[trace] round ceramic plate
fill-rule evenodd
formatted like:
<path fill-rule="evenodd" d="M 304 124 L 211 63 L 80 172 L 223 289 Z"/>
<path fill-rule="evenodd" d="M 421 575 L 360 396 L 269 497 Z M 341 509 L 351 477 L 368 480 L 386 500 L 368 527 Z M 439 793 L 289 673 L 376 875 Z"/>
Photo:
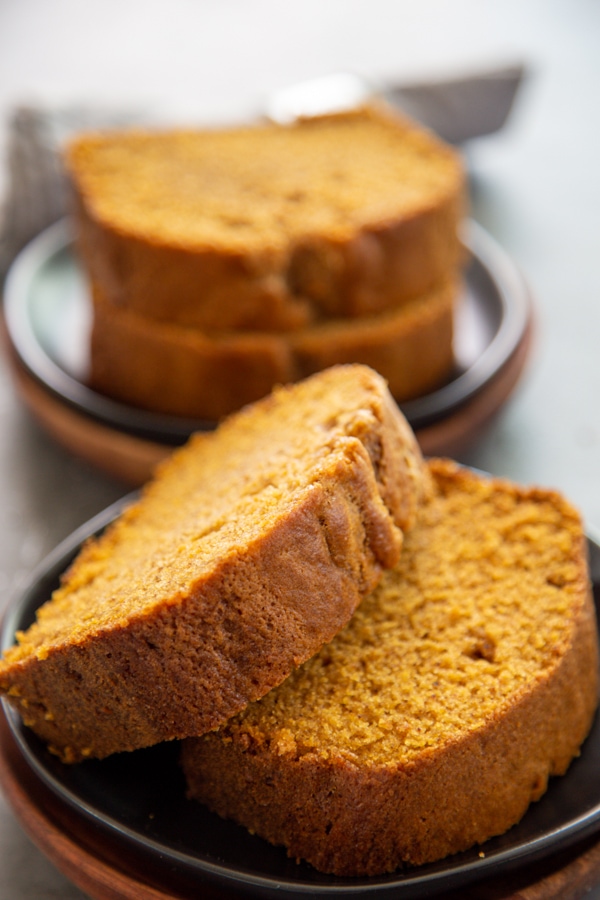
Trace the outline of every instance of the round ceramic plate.
<path fill-rule="evenodd" d="M 352 898 L 370 894 L 403 900 L 435 895 L 479 879 L 493 877 L 551 854 L 600 829 L 600 720 L 595 725 L 581 752 L 564 777 L 552 780 L 544 797 L 532 806 L 518 825 L 483 846 L 440 862 L 376 878 L 343 879 L 320 874 L 309 866 L 290 861 L 283 850 L 272 846 L 233 823 L 221 820 L 197 803 L 186 799 L 183 777 L 177 763 L 178 745 L 173 743 L 70 766 L 64 765 L 22 724 L 18 715 L 5 703 L 5 711 L 14 740 L 29 767 L 69 809 L 113 843 L 115 858 L 136 859 L 141 870 L 171 886 L 188 889 L 192 897 L 204 885 L 211 884 L 223 891 L 262 897 Z M 85 539 L 103 528 L 122 508 L 127 499 L 106 510 L 60 545 L 32 575 L 28 585 L 11 603 L 3 622 L 2 649 L 12 644 L 16 630 L 27 628 Z M 588 537 L 595 602 L 600 605 L 600 544 Z"/>
<path fill-rule="evenodd" d="M 87 282 L 75 255 L 69 221 L 64 220 L 49 228 L 24 249 L 12 265 L 5 284 L 5 317 L 10 342 L 22 365 L 45 388 L 73 408 L 109 426 L 140 437 L 169 444 L 181 444 L 193 431 L 214 428 L 214 423 L 156 414 L 121 404 L 91 390 L 87 385 L 89 329 L 92 320 Z M 487 386 L 516 350 L 527 327 L 530 315 L 530 303 L 526 285 L 512 261 L 480 226 L 471 221 L 465 228 L 464 241 L 471 258 L 466 274 L 462 301 L 459 305 L 455 327 L 455 370 L 449 382 L 436 391 L 401 405 L 402 409 L 413 428 L 419 428 L 449 415 Z"/>

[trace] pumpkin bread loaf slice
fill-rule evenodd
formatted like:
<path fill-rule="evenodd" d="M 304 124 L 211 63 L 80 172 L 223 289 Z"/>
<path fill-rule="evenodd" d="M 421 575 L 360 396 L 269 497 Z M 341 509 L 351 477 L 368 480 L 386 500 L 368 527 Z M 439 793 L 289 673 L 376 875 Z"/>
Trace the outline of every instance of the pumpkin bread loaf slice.
<path fill-rule="evenodd" d="M 300 330 L 284 333 L 238 331 L 209 335 L 195 328 L 156 321 L 109 302 L 98 286 L 94 284 L 89 381 L 92 388 L 121 402 L 156 412 L 210 420 L 218 419 L 267 394 L 275 384 L 292 382 L 334 365 L 357 362 L 371 366 L 385 378 L 395 399 L 401 403 L 440 387 L 449 377 L 454 367 L 453 322 L 459 289 L 455 281 L 449 280 L 397 309 L 359 318 L 329 319 Z"/>
<path fill-rule="evenodd" d="M 426 130 L 382 105 L 336 115 L 301 120 L 290 126 L 259 124 L 229 129 L 134 131 L 81 135 L 66 150 L 65 163 L 72 183 L 78 244 L 86 270 L 114 305 L 154 319 L 194 327 L 206 332 L 239 331 L 292 331 L 324 318 L 368 315 L 394 308 L 455 274 L 464 256 L 458 233 L 466 203 L 465 173 L 460 155 Z"/>
<path fill-rule="evenodd" d="M 162 466 L 141 497 L 101 536 L 85 546 L 51 599 L 39 610 L 37 620 L 6 653 L 0 665 L 0 689 L 18 707 L 25 721 L 67 761 L 102 756 L 208 731 L 267 692 L 335 635 L 351 616 L 362 597 L 375 586 L 384 568 L 397 562 L 405 530 L 411 526 L 421 492 L 422 466 L 416 441 L 379 375 L 364 366 L 335 367 L 296 386 L 276 390 L 271 396 L 224 422 L 216 432 L 197 435 Z"/>
<path fill-rule="evenodd" d="M 431 460 L 432 490 L 407 538 L 399 563 L 360 606 L 344 630 L 280 686 L 214 733 L 183 742 L 183 763 L 192 796 L 323 871 L 343 875 L 374 875 L 391 871 L 404 864 L 422 864 L 468 848 L 508 829 L 545 790 L 550 776 L 564 773 L 588 733 L 597 703 L 598 685 L 597 631 L 581 521 L 570 505 L 555 492 L 522 488 L 464 470 L 447 461 Z"/>

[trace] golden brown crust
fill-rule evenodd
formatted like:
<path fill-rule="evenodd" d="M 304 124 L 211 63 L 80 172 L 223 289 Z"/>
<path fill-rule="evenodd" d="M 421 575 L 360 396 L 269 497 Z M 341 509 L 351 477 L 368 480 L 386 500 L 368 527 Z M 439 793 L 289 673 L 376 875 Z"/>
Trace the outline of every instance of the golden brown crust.
<path fill-rule="evenodd" d="M 522 491 L 500 480 L 491 480 L 494 507 L 501 511 L 495 534 L 488 518 L 480 527 L 475 504 L 466 498 L 480 494 L 481 479 L 443 460 L 430 463 L 436 497 L 426 514 L 427 525 L 418 522 L 409 536 L 397 571 L 418 580 L 421 569 L 410 560 L 415 546 L 439 558 L 423 604 L 414 599 L 406 581 L 396 589 L 407 619 L 414 617 L 414 632 L 397 620 L 407 646 L 399 655 L 389 621 L 382 632 L 359 619 L 363 616 L 377 619 L 377 604 L 366 600 L 346 630 L 295 676 L 266 699 L 226 725 L 220 732 L 184 742 L 183 761 L 191 794 L 225 816 L 233 818 L 274 843 L 286 845 L 290 856 L 307 860 L 320 870 L 341 875 L 377 875 L 405 864 L 418 865 L 470 847 L 508 829 L 545 790 L 549 776 L 563 774 L 589 731 L 598 697 L 598 651 L 595 613 L 587 571 L 585 541 L 577 515 L 557 494 L 542 490 Z M 382 711 L 373 695 L 370 715 L 385 720 L 368 726 L 368 704 L 353 700 L 352 671 L 346 676 L 339 721 L 330 744 L 311 736 L 321 732 L 302 721 L 302 703 L 292 703 L 288 729 L 277 709 L 293 700 L 290 691 L 303 692 L 307 718 L 331 715 L 338 707 L 328 699 L 336 692 L 337 643 L 354 628 L 383 644 L 381 662 L 367 643 L 363 648 L 360 684 L 379 683 L 373 666 L 391 664 L 399 682 L 394 711 L 386 693 Z M 514 552 L 500 591 L 490 584 L 491 607 L 471 605 L 482 569 L 492 551 L 502 554 Z M 454 547 L 436 543 L 436 515 L 461 506 L 466 520 L 457 526 Z M 537 602 L 531 584 L 547 596 L 536 615 L 552 618 L 554 624 L 533 634 L 519 627 L 520 609 Z M 452 586 L 453 570 L 446 570 L 445 553 L 452 557 L 471 528 L 472 544 L 464 544 L 455 577 L 471 581 L 462 605 L 452 606 L 461 589 Z M 437 640 L 436 604 L 444 595 L 443 627 L 448 645 L 440 644 L 437 675 L 428 672 L 428 646 Z M 520 553 L 533 540 L 539 523 L 552 534 L 553 551 L 527 561 Z M 403 654 L 411 659 L 406 691 L 422 689 L 410 708 L 422 710 L 409 725 L 402 715 Z M 365 731 L 362 740 L 351 738 L 340 749 L 334 735 L 345 728 Z M 322 689 L 309 678 L 327 655 Z M 454 710 L 457 722 L 450 731 L 441 721 Z M 373 596 L 387 590 L 396 576 L 391 572 Z M 387 741 L 397 749 L 377 751 L 377 741 Z M 396 729 L 397 737 L 386 737 L 386 728 Z M 503 578 L 500 564 L 494 577 Z M 387 691 L 382 674 L 380 690 Z"/>
<path fill-rule="evenodd" d="M 161 321 L 173 322 L 206 330 L 292 331 L 324 318 L 368 315 L 394 308 L 426 292 L 459 267 L 463 254 L 457 232 L 465 211 L 465 177 L 459 154 L 419 127 L 382 109 L 368 109 L 302 122 L 291 127 L 263 126 L 215 132 L 83 136 L 70 147 L 65 158 L 74 188 L 74 205 L 82 257 L 91 275 L 113 304 Z M 160 178 L 172 181 L 170 192 L 155 183 Z M 220 157 L 230 166 L 224 185 Z M 155 222 L 155 209 L 161 209 L 162 221 Z"/>
<path fill-rule="evenodd" d="M 194 329 L 154 321 L 108 303 L 99 285 L 94 286 L 94 316 L 91 339 L 89 384 L 96 390 L 127 404 L 159 412 L 196 418 L 217 419 L 267 394 L 275 384 L 292 382 L 334 365 L 356 362 L 371 366 L 385 378 L 395 399 L 401 403 L 439 387 L 449 376 L 454 365 L 453 342 L 453 321 L 458 289 L 454 281 L 445 283 L 396 310 L 356 319 L 335 319 L 287 334 L 240 332 L 208 335 Z"/>
<path fill-rule="evenodd" d="M 310 657 L 344 625 L 363 596 L 399 556 L 403 532 L 414 519 L 422 488 L 421 458 L 413 436 L 378 375 L 361 366 L 333 370 L 272 395 L 228 420 L 213 434 L 197 435 L 163 465 L 140 499 L 101 538 L 86 545 L 53 598 L 38 612 L 38 620 L 0 662 L 0 689 L 19 708 L 24 720 L 67 761 L 102 756 L 204 731 L 214 727 L 283 680 L 296 665 Z"/>

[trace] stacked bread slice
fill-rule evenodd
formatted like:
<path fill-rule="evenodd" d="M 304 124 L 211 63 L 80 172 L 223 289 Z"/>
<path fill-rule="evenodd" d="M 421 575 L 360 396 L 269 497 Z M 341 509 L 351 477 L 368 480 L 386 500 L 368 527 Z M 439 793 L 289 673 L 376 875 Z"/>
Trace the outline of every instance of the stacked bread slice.
<path fill-rule="evenodd" d="M 598 637 L 581 518 L 556 491 L 522 487 L 461 468 L 448 460 L 422 461 L 415 439 L 379 375 L 363 365 L 335 367 L 269 396 L 226 420 L 216 430 L 196 436 L 161 467 L 140 498 L 102 536 L 87 543 L 34 623 L 0 661 L 0 688 L 30 727 L 68 763 L 180 738 L 189 795 L 325 872 L 346 876 L 370 876 L 436 860 L 507 830 L 546 789 L 550 776 L 564 773 L 591 728 L 598 695 Z"/>
<path fill-rule="evenodd" d="M 447 379 L 453 367 L 453 320 L 463 255 L 458 232 L 465 210 L 465 176 L 459 155 L 425 130 L 384 107 L 374 106 L 338 115 L 301 120 L 290 126 L 264 124 L 220 130 L 143 132 L 137 131 L 81 136 L 69 146 L 65 159 L 73 189 L 79 252 L 91 284 L 94 311 L 90 381 L 94 389 L 135 406 L 188 417 L 216 419 L 267 394 L 275 384 L 295 381 L 335 364 L 358 362 L 371 366 L 385 377 L 395 398 L 401 402 L 430 391 Z"/>

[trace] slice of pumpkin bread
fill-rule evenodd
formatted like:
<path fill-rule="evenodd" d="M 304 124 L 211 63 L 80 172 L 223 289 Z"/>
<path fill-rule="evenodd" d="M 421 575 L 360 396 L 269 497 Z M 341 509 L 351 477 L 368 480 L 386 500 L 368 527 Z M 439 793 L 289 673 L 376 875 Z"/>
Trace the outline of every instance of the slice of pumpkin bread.
<path fill-rule="evenodd" d="M 458 233 L 467 206 L 464 164 L 459 153 L 417 124 L 381 104 L 345 113 L 301 120 L 289 126 L 259 124 L 225 129 L 134 131 L 81 135 L 68 146 L 64 159 L 72 183 L 79 249 L 88 274 L 113 304 L 156 320 L 194 327 L 206 332 L 241 331 L 293 331 L 325 318 L 354 317 L 390 310 L 455 276 L 465 257 Z"/>
<path fill-rule="evenodd" d="M 208 731 L 270 690 L 337 633 L 349 619 L 360 600 L 399 557 L 404 531 L 412 525 L 421 492 L 422 466 L 416 441 L 380 376 L 365 366 L 336 367 L 274 394 L 225 421 L 214 433 L 196 435 L 164 464 L 139 498 L 102 536 L 86 544 L 50 600 L 39 610 L 37 620 L 0 661 L 0 689 L 19 709 L 25 722 L 67 761 L 96 757 Z"/>
<path fill-rule="evenodd" d="M 194 328 L 155 321 L 109 302 L 95 284 L 93 292 L 94 315 L 90 346 L 90 385 L 99 392 L 136 407 L 174 415 L 215 420 L 268 394 L 275 384 L 292 382 L 334 365 L 359 362 L 371 366 L 385 378 L 394 397 L 400 404 L 437 388 L 447 381 L 455 366 L 453 343 L 454 311 L 458 304 L 459 285 L 451 280 L 394 310 L 360 318 L 328 319 L 314 326 L 284 334 L 245 331 L 208 335 Z"/>
<path fill-rule="evenodd" d="M 430 461 L 432 491 L 406 539 L 401 559 L 360 607 L 342 632 L 276 689 L 211 735 L 183 742 L 183 763 L 191 795 L 318 868 L 339 875 L 373 875 L 391 871 L 404 864 L 422 864 L 468 848 L 508 829 L 545 790 L 550 775 L 563 774 L 589 731 L 599 692 L 597 633 L 581 521 L 570 505 L 555 492 L 523 488 L 464 470 L 449 461 Z"/>

